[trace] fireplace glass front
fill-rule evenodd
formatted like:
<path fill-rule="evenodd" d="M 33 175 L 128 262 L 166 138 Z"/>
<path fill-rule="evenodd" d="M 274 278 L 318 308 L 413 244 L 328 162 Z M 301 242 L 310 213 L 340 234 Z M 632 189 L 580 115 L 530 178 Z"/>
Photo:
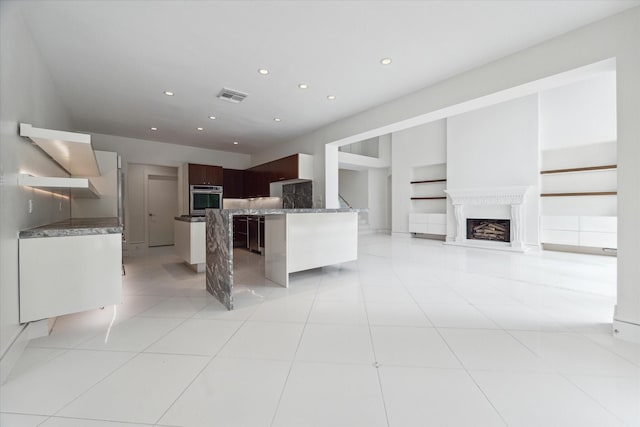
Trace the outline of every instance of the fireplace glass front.
<path fill-rule="evenodd" d="M 510 220 L 502 219 L 483 219 L 469 218 L 465 221 L 467 222 L 466 235 L 467 239 L 474 240 L 484 240 L 504 242 L 510 242 Z"/>

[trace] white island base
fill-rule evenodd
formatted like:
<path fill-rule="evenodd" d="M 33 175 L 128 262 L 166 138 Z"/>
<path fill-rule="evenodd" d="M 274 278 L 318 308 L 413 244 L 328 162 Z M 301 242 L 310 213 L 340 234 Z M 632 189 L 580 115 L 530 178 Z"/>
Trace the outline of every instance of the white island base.
<path fill-rule="evenodd" d="M 358 214 L 353 212 L 344 213 L 307 213 L 276 215 L 266 215 L 265 220 L 265 274 L 266 278 L 285 287 L 289 287 L 289 274 L 295 272 L 357 260 Z"/>
<path fill-rule="evenodd" d="M 206 269 L 206 253 L 205 249 L 206 241 L 206 225 L 204 218 L 200 221 L 189 219 L 180 219 L 176 218 L 174 222 L 174 245 L 177 255 L 183 259 L 186 265 L 197 273 L 203 273 Z"/>

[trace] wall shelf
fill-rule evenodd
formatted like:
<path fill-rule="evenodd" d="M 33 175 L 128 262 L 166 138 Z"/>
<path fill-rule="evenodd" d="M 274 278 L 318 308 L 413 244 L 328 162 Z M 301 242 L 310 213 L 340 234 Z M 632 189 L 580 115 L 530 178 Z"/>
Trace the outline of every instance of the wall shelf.
<path fill-rule="evenodd" d="M 408 230 L 414 237 L 418 236 L 429 239 L 444 240 L 447 231 L 446 226 L 447 219 L 446 210 L 446 196 L 444 192 L 447 181 L 447 172 L 446 163 L 435 163 L 437 164 L 417 165 L 412 168 L 409 183 L 410 198 L 408 220 Z"/>
<path fill-rule="evenodd" d="M 442 200 L 446 199 L 446 196 L 436 196 L 432 197 L 411 197 L 411 200 Z"/>
<path fill-rule="evenodd" d="M 76 198 L 100 198 L 100 194 L 92 184 L 88 178 L 43 177 L 38 177 L 26 174 L 20 174 L 18 177 L 18 184 L 22 186 L 27 186 L 63 195 L 67 195 L 67 191 L 70 191 L 71 195 Z"/>
<path fill-rule="evenodd" d="M 570 168 L 564 169 L 544 170 L 539 173 L 541 174 L 555 174 L 568 173 L 577 172 L 592 171 L 596 171 L 616 169 L 618 165 L 602 165 L 600 166 L 592 166 L 588 167 Z"/>
<path fill-rule="evenodd" d="M 411 181 L 410 184 L 414 184 L 431 183 L 445 182 L 448 180 L 444 179 L 435 179 L 433 180 L 425 180 Z"/>
<path fill-rule="evenodd" d="M 91 142 L 91 136 L 87 134 L 37 128 L 28 123 L 20 123 L 20 135 L 29 138 L 72 176 L 100 176 L 100 172 Z"/>
<path fill-rule="evenodd" d="M 540 197 L 568 197 L 591 196 L 610 196 L 617 195 L 617 191 L 608 191 L 606 192 L 586 192 L 564 193 L 544 193 L 540 194 Z"/>

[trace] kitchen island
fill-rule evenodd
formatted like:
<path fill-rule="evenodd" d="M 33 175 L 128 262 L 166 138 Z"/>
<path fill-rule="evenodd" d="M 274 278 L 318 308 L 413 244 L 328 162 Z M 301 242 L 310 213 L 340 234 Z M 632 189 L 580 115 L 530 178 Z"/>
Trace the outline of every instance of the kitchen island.
<path fill-rule="evenodd" d="M 205 271 L 205 242 L 206 238 L 205 227 L 206 218 L 202 216 L 183 215 L 174 217 L 174 242 L 176 253 L 184 260 L 185 264 L 197 272 L 200 273 Z"/>
<path fill-rule="evenodd" d="M 358 209 L 207 209 L 206 214 L 206 289 L 229 309 L 233 310 L 233 217 L 237 215 L 265 215 L 265 277 L 277 284 L 288 288 L 290 273 L 356 260 L 357 256 L 358 226 Z"/>

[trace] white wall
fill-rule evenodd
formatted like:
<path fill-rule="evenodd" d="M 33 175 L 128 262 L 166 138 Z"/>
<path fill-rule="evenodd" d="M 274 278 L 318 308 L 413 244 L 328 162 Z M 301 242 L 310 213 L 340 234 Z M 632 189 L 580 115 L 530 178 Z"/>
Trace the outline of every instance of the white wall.
<path fill-rule="evenodd" d="M 605 142 L 592 144 L 571 146 L 565 148 L 541 151 L 541 166 L 542 170 L 562 169 L 589 166 L 617 164 L 616 142 Z M 560 174 L 549 174 L 541 175 L 541 193 L 578 192 L 617 191 L 617 173 L 615 169 L 607 170 Z M 580 197 L 541 197 L 541 215 L 617 216 L 617 200 L 616 196 L 584 196 Z"/>
<path fill-rule="evenodd" d="M 369 208 L 369 203 L 368 191 L 369 185 L 368 170 L 358 171 L 339 169 L 339 194 L 354 208 Z"/>
<path fill-rule="evenodd" d="M 370 168 L 363 170 L 357 170 L 339 169 L 339 194 L 344 197 L 351 206 L 355 208 L 364 208 L 368 209 L 368 213 L 359 215 L 361 219 L 366 219 L 370 230 L 377 231 L 386 231 L 390 230 L 390 220 L 388 210 L 390 199 L 388 192 L 387 180 L 389 172 L 389 168 Z"/>
<path fill-rule="evenodd" d="M 391 201 L 391 197 L 388 193 L 388 184 L 389 168 L 372 168 L 368 170 L 368 221 L 371 230 L 378 231 L 389 231 L 391 226 L 388 207 Z"/>
<path fill-rule="evenodd" d="M 235 169 L 244 169 L 250 166 L 250 156 L 246 154 L 228 152 L 174 144 L 108 135 L 92 133 L 92 143 L 95 149 L 100 150 L 116 152 L 121 156 L 123 168 L 126 174 L 126 164 L 132 163 L 178 167 L 183 163 L 190 163 L 214 165 Z"/>
<path fill-rule="evenodd" d="M 541 92 L 539 100 L 541 161 L 542 170 L 560 169 L 617 164 L 616 82 L 615 72 L 610 71 L 599 74 L 592 78 L 550 90 Z M 563 174 L 546 174 L 541 176 L 541 193 L 617 191 L 617 170 L 600 171 Z M 581 197 L 546 197 L 541 199 L 541 215 L 613 216 L 617 215 L 617 196 L 583 196 Z"/>
<path fill-rule="evenodd" d="M 536 94 L 453 117 L 447 119 L 447 189 L 490 188 L 494 187 L 527 186 L 531 187 L 526 197 L 524 209 L 524 243 L 530 245 L 539 245 L 538 219 L 539 215 L 539 153 L 538 130 L 538 100 Z M 449 203 L 448 210 L 448 239 L 454 232 L 454 223 L 453 210 Z M 468 212 L 473 216 L 482 215 L 479 208 L 474 212 Z M 506 213 L 506 218 L 510 218 L 510 209 Z"/>
<path fill-rule="evenodd" d="M 616 80 L 615 71 L 609 71 L 579 82 L 553 89 L 541 92 L 539 97 L 540 115 L 540 144 L 542 150 L 550 150 L 612 141 L 616 141 Z"/>
<path fill-rule="evenodd" d="M 617 164 L 617 145 L 615 141 L 609 142 L 599 143 L 542 151 L 541 156 L 541 170 L 572 168 L 587 166 Z"/>
<path fill-rule="evenodd" d="M 414 202 L 410 201 L 412 173 L 413 168 L 419 166 L 447 163 L 446 132 L 446 121 L 445 119 L 414 127 L 403 131 L 395 132 L 391 135 L 392 165 L 391 171 L 392 177 L 392 232 L 408 233 L 408 217 L 412 209 L 412 203 L 431 203 L 429 202 Z M 428 210 L 427 206 L 418 206 L 417 210 Z"/>
<path fill-rule="evenodd" d="M 95 153 L 101 176 L 89 178 L 91 182 L 99 193 L 101 197 L 97 199 L 83 198 L 72 198 L 71 203 L 71 217 L 76 218 L 118 217 L 118 190 L 117 186 L 118 180 L 117 153 L 101 151 L 96 150 Z"/>
<path fill-rule="evenodd" d="M 0 186 L 0 357 L 4 354 L 23 328 L 19 323 L 18 245 L 17 236 L 19 230 L 69 218 L 69 200 L 17 185 L 18 173 L 28 172 L 34 175 L 65 177 L 69 175 L 29 141 L 18 136 L 18 122 L 26 122 L 38 127 L 66 130 L 71 130 L 69 119 L 59 99 L 52 81 L 14 3 L 2 1 L 0 5 L 0 113 L 0 175 L 2 179 Z M 28 213 L 28 200 L 33 200 L 33 214 Z"/>

